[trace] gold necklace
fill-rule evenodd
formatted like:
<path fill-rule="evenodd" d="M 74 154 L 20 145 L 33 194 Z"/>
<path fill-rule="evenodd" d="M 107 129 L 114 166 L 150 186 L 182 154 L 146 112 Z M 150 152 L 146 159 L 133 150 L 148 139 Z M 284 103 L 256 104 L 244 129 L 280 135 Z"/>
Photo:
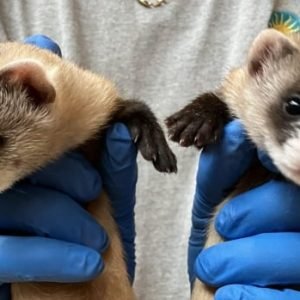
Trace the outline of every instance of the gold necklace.
<path fill-rule="evenodd" d="M 168 3 L 167 2 L 166 0 L 158 0 L 154 1 L 144 0 L 138 0 L 139 3 L 144 6 L 148 8 L 156 8 L 161 6 Z"/>

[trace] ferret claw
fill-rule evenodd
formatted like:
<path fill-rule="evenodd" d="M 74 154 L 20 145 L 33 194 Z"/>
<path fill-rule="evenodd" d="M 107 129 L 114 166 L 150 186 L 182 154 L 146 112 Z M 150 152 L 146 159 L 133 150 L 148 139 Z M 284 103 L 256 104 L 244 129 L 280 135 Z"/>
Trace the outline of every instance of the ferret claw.
<path fill-rule="evenodd" d="M 181 146 L 184 146 L 185 143 L 185 139 L 181 139 L 179 143 Z"/>
<path fill-rule="evenodd" d="M 139 136 L 140 135 L 136 135 L 134 139 L 134 143 L 137 143 Z"/>

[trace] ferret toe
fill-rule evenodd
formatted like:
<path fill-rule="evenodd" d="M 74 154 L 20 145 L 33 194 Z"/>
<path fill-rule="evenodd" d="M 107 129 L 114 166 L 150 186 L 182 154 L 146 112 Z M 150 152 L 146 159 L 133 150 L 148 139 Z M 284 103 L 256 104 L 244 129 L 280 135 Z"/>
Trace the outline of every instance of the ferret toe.
<path fill-rule="evenodd" d="M 221 131 L 223 127 L 221 124 L 214 124 L 209 119 L 208 122 L 204 122 L 203 124 L 198 131 L 195 137 L 194 141 L 194 145 L 199 149 L 200 149 L 209 144 L 216 142 L 219 138 L 221 134 Z"/>
<path fill-rule="evenodd" d="M 157 159 L 154 161 L 153 159 L 153 164 L 155 168 L 161 172 L 174 173 L 178 172 L 177 171 L 177 162 L 176 157 L 170 148 L 168 144 L 162 131 L 158 130 L 153 134 L 152 138 L 155 140 L 156 147 L 157 145 L 156 152 L 157 150 L 156 157 Z"/>
<path fill-rule="evenodd" d="M 153 162 L 154 167 L 160 172 L 169 173 L 177 173 L 177 161 L 176 157 L 173 153 L 168 147 L 163 147 L 165 148 L 162 148 L 158 151 L 161 151 L 159 156 L 157 160 Z"/>
<path fill-rule="evenodd" d="M 181 111 L 178 112 L 172 115 L 165 119 L 165 121 L 164 121 L 166 126 L 169 127 L 173 125 L 175 123 L 180 119 L 181 119 L 182 115 L 181 117 Z"/>
<path fill-rule="evenodd" d="M 157 158 L 158 155 L 156 147 L 157 149 L 157 147 L 153 142 L 148 139 L 143 138 L 139 141 L 138 146 L 138 148 L 145 160 L 150 161 L 155 161 L 159 158 Z"/>
<path fill-rule="evenodd" d="M 143 127 L 141 137 L 137 145 L 140 152 L 145 159 L 152 162 L 154 166 L 159 172 L 163 172 L 172 173 L 177 171 L 177 162 L 175 156 L 169 147 L 166 140 L 163 132 L 160 127 L 150 127 L 152 128 Z"/>
<path fill-rule="evenodd" d="M 140 130 L 141 129 L 136 126 L 128 126 L 130 130 L 131 136 L 133 140 L 134 143 L 137 143 L 139 139 L 141 134 Z"/>
<path fill-rule="evenodd" d="M 168 129 L 168 133 L 171 140 L 178 143 L 182 146 L 187 147 L 193 145 L 199 148 L 216 141 L 220 134 L 220 130 L 229 119 L 229 113 L 225 103 L 213 93 L 206 93 L 201 95 L 189 104 L 179 111 L 166 119 L 166 124 Z"/>
<path fill-rule="evenodd" d="M 182 132 L 181 131 L 179 144 L 184 147 L 188 147 L 192 145 L 194 145 L 195 138 L 203 122 L 200 120 L 195 120 L 191 122 L 190 122 L 185 129 Z"/>
<path fill-rule="evenodd" d="M 182 120 L 177 121 L 171 125 L 168 129 L 168 135 L 171 140 L 179 143 L 181 139 L 181 135 L 182 133 L 188 125 L 189 124 L 189 120 L 185 118 L 181 119 Z"/>

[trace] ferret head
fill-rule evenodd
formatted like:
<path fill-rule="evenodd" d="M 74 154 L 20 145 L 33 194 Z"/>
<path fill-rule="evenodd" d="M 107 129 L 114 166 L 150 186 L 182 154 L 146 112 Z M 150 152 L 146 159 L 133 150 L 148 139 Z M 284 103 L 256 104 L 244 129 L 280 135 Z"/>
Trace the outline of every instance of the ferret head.
<path fill-rule="evenodd" d="M 237 82 L 233 82 L 236 78 L 229 79 L 232 86 L 240 85 L 237 93 L 233 92 L 235 99 L 231 105 L 236 114 L 243 122 L 249 135 L 258 146 L 267 152 L 281 172 L 288 178 L 300 185 L 300 38 L 296 33 L 288 37 L 273 29 L 269 29 L 262 32 L 255 40 L 249 52 L 247 62 L 243 68 Z"/>
<path fill-rule="evenodd" d="M 46 76 L 41 67 L 37 63 L 20 61 L 19 62 L 7 65 L 0 69 L 0 176 L 0 191 L 7 189 L 15 182 L 39 167 L 39 164 L 49 156 L 48 154 L 51 150 L 51 145 L 47 133 L 52 124 L 51 109 L 51 105 L 55 99 L 55 90 L 46 78 Z"/>

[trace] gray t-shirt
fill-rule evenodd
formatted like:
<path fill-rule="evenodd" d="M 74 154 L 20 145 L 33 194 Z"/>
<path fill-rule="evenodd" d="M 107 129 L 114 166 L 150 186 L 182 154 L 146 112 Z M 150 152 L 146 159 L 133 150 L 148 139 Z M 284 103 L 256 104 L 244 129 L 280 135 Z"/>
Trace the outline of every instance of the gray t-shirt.
<path fill-rule="evenodd" d="M 161 120 L 180 108 L 201 92 L 215 88 L 229 68 L 242 62 L 252 40 L 262 29 L 266 28 L 273 10 L 278 9 L 287 9 L 300 15 L 299 1 L 245 0 L 168 0 L 168 4 L 156 9 L 148 9 L 139 4 L 137 0 L 9 0 L 0 0 L 0 40 L 19 40 L 30 34 L 43 33 L 58 41 L 62 49 L 64 56 L 96 72 L 102 73 L 116 82 L 124 96 L 144 99 L 153 109 Z M 179 170 L 177 175 L 164 175 L 156 173 L 150 164 L 139 158 L 139 176 L 136 213 L 137 227 L 137 269 L 135 286 L 140 299 L 149 300 L 188 299 L 189 289 L 186 268 L 187 244 L 190 227 L 190 219 L 193 197 L 196 171 L 199 154 L 195 149 L 180 149 L 177 145 L 171 144 L 178 158 Z"/>

